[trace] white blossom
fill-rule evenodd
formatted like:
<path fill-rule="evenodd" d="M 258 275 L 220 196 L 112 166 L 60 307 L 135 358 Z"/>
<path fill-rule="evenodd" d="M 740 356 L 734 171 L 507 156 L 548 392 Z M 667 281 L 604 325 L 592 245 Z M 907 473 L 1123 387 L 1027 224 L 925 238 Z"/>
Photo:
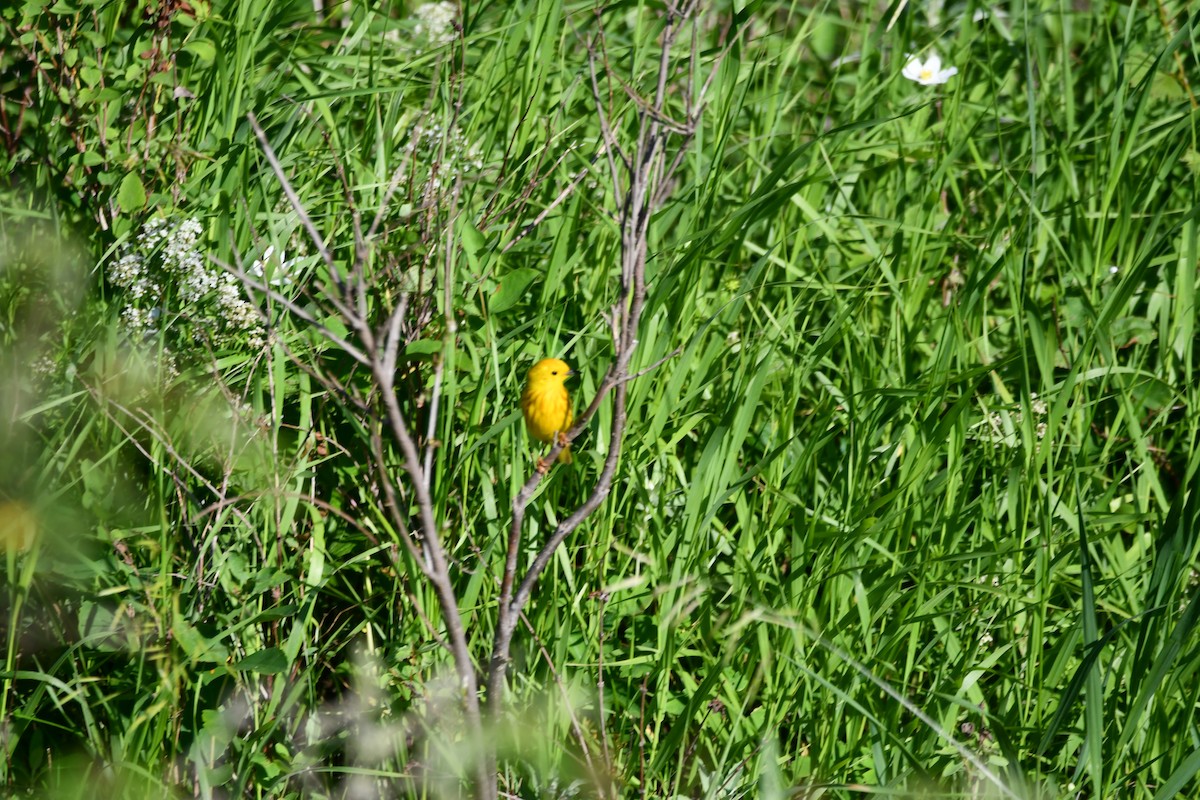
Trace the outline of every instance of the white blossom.
<path fill-rule="evenodd" d="M 127 328 L 133 331 L 141 333 L 148 333 L 152 322 L 149 311 L 133 306 L 128 306 L 122 312 L 122 318 Z"/>
<path fill-rule="evenodd" d="M 280 251 L 278 258 L 275 257 L 275 248 L 272 244 L 265 250 L 260 258 L 255 260 L 247 272 L 247 274 L 259 280 L 263 280 L 268 274 L 271 276 L 268 282 L 273 286 L 278 287 L 293 284 L 292 276 L 293 271 L 299 260 L 299 258 L 287 259 L 284 251 Z"/>
<path fill-rule="evenodd" d="M 903 76 L 922 85 L 934 85 L 945 84 L 952 76 L 956 75 L 958 71 L 956 67 L 942 68 L 942 63 L 939 55 L 935 52 L 930 54 L 927 60 L 923 61 L 919 58 L 911 55 L 902 72 Z"/>
<path fill-rule="evenodd" d="M 57 371 L 57 367 L 53 359 L 46 355 L 42 355 L 33 363 L 32 368 L 33 372 L 39 377 L 48 377 L 52 375 Z"/>
<path fill-rule="evenodd" d="M 138 341 L 161 334 L 169 341 L 217 342 L 248 344 L 253 350 L 265 346 L 267 339 L 257 307 L 244 297 L 232 278 L 211 264 L 203 243 L 204 226 L 194 217 L 175 223 L 157 216 L 143 225 L 136 238 L 127 244 L 108 272 L 109 281 L 124 292 L 125 306 L 121 313 L 121 321 L 130 338 Z"/>
<path fill-rule="evenodd" d="M 132 287 L 143 275 L 144 264 L 141 256 L 134 252 L 126 252 L 109 268 L 109 280 L 118 287 L 128 289 Z"/>

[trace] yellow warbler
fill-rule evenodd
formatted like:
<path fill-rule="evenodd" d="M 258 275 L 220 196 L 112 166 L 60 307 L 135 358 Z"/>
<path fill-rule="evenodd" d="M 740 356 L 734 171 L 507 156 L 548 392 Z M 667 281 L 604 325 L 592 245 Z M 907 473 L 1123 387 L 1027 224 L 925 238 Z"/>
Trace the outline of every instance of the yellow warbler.
<path fill-rule="evenodd" d="M 570 427 L 573 419 L 570 396 L 565 386 L 565 380 L 576 373 L 566 363 L 558 359 L 542 359 L 531 368 L 520 402 L 528 432 L 534 439 L 544 442 L 552 442 L 557 434 L 561 438 Z M 558 460 L 562 463 L 572 463 L 570 449 L 568 444 L 559 453 Z M 539 459 L 539 470 L 545 470 L 545 464 Z"/>

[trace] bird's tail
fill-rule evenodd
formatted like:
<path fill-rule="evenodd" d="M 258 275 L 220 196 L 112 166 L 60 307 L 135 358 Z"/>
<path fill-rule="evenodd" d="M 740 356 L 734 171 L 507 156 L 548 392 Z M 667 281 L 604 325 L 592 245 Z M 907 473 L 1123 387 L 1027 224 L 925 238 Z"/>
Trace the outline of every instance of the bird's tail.
<path fill-rule="evenodd" d="M 568 443 L 560 452 L 558 456 L 558 462 L 565 464 L 571 464 L 573 460 L 570 449 L 570 445 Z"/>

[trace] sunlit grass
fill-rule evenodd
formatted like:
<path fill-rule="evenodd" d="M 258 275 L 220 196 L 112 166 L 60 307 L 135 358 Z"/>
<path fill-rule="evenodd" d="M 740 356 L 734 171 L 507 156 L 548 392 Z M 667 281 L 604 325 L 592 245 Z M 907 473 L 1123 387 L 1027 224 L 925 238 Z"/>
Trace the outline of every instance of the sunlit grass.
<path fill-rule="evenodd" d="M 501 751 L 501 788 L 519 797 L 637 796 L 1172 797 L 1197 791 L 1197 386 L 1195 366 L 1197 232 L 1196 33 L 1184 6 L 962 5 L 892 9 L 863 4 L 762 4 L 714 10 L 702 44 L 709 54 L 742 31 L 716 75 L 702 128 L 673 190 L 652 221 L 649 286 L 635 369 L 680 352 L 629 386 L 630 427 L 612 496 L 565 544 L 543 578 L 515 642 L 510 723 L 489 735 Z M 309 325 L 274 308 L 267 346 L 192 335 L 168 348 L 121 325 L 128 298 L 104 277 L 148 216 L 200 220 L 211 263 L 250 267 L 271 245 L 296 263 L 295 287 L 329 278 L 246 123 L 253 112 L 335 259 L 350 260 L 354 206 L 369 225 L 399 167 L 404 169 L 370 263 L 380 292 L 412 291 L 412 335 L 398 381 L 423 441 L 434 357 L 445 368 L 432 489 L 474 655 L 482 665 L 490 646 L 511 499 L 537 457 L 514 412 L 526 370 L 537 357 L 562 356 L 583 373 L 571 390 L 586 403 L 612 355 L 606 312 L 617 296 L 619 233 L 582 37 L 604 24 L 613 70 L 643 76 L 661 8 L 532 2 L 471 5 L 453 44 L 417 43 L 411 9 L 389 16 L 355 3 L 317 25 L 309 3 L 228 2 L 170 19 L 168 41 L 110 4 L 85 0 L 86 13 L 37 16 L 34 29 L 96 30 L 121 46 L 78 53 L 119 95 L 63 100 L 45 72 L 19 147 L 0 151 L 8 180 L 0 197 L 1 412 L 0 531 L 5 547 L 3 779 L 12 790 L 227 795 L 455 795 L 470 760 L 433 593 L 397 546 L 369 460 L 363 426 L 305 370 L 320 369 L 361 390 L 365 378 Z M 555 469 L 528 510 L 524 560 L 596 478 L 612 419 L 603 408 L 568 469 Z M 903 78 L 907 55 L 936 51 L 960 72 L 936 87 Z M 27 245 L 32 224 L 78 246 L 51 259 Z M 181 54 L 159 81 L 142 75 L 151 43 Z M 81 122 L 69 131 L 51 123 L 69 105 Z M 607 112 L 634 103 L 614 93 Z"/>

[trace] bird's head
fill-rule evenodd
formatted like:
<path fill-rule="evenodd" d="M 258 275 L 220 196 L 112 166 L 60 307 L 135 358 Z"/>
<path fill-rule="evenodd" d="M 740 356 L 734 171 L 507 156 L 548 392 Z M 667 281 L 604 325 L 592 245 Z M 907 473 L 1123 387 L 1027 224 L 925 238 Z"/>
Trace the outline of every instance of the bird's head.
<path fill-rule="evenodd" d="M 537 362 L 531 369 L 528 377 L 530 383 L 538 383 L 563 384 L 568 377 L 577 374 L 564 361 L 557 359 L 544 359 Z"/>

